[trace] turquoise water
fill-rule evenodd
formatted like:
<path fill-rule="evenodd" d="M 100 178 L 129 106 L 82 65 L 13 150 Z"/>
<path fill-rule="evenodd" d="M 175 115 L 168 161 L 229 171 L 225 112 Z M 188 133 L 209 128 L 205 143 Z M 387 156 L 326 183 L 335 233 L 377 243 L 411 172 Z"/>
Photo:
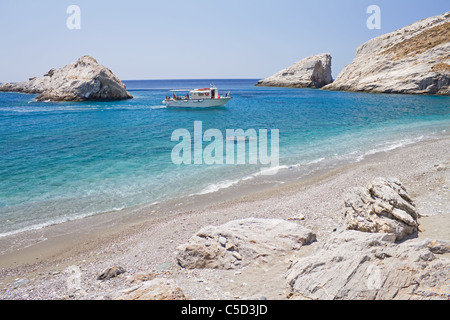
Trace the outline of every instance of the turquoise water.
<path fill-rule="evenodd" d="M 193 135 L 194 121 L 202 121 L 204 131 L 212 128 L 221 130 L 225 134 L 225 129 L 279 129 L 280 172 L 284 170 L 310 171 L 318 167 L 331 167 L 340 163 L 360 161 L 366 155 L 389 150 L 434 137 L 450 129 L 450 97 L 444 97 L 333 92 L 307 89 L 269 88 L 254 87 L 255 80 L 192 80 L 124 81 L 135 99 L 113 102 L 55 103 L 33 101 L 34 95 L 11 93 L 0 93 L 0 235 L 94 214 L 191 194 L 212 192 L 256 177 L 262 165 L 175 165 L 171 160 L 172 149 L 178 142 L 171 141 L 172 131 L 186 127 Z M 200 88 L 209 86 L 212 81 L 223 92 L 231 91 L 232 99 L 226 107 L 207 110 L 177 109 L 165 109 L 161 102 L 170 89 Z"/>

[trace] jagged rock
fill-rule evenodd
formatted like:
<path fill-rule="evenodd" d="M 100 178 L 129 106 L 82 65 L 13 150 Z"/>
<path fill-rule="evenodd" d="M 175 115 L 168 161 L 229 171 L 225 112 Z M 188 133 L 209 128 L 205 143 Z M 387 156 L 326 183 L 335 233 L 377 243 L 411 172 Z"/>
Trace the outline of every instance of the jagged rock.
<path fill-rule="evenodd" d="M 450 253 L 450 242 L 446 241 L 416 240 L 409 240 L 399 244 L 395 244 L 395 234 L 370 233 L 348 230 L 331 237 L 311 255 L 297 259 L 291 265 L 286 273 L 287 287 L 287 296 L 292 299 L 362 299 L 366 300 L 415 299 L 443 299 L 448 300 L 450 296 L 450 260 L 444 257 L 437 257 L 437 253 Z"/>
<path fill-rule="evenodd" d="M 361 45 L 357 50 L 356 55 L 352 63 L 345 67 L 332 84 L 327 85 L 322 89 L 333 90 L 358 91 L 388 93 L 431 94 L 450 95 L 450 12 L 438 16 L 427 18 L 395 31 L 375 38 Z"/>
<path fill-rule="evenodd" d="M 259 81 L 256 85 L 261 86 L 288 87 L 301 88 L 319 88 L 332 82 L 333 81 L 331 73 L 331 56 L 329 53 L 319 54 L 320 55 L 311 56 L 297 62 L 293 65 L 269 77 Z"/>
<path fill-rule="evenodd" d="M 249 218 L 229 222 L 220 226 L 210 226 L 203 228 L 186 243 L 177 248 L 177 259 L 180 266 L 191 269 L 198 268 L 232 269 L 248 265 L 252 263 L 266 262 L 275 255 L 287 252 L 291 250 L 298 250 L 304 245 L 315 241 L 316 237 L 312 231 L 297 224 L 279 219 L 263 219 Z"/>
<path fill-rule="evenodd" d="M 412 200 L 406 191 L 406 189 L 398 179 L 392 178 L 388 179 L 382 178 L 377 178 L 365 187 L 357 187 L 345 196 L 345 208 L 343 212 L 343 224 L 346 229 L 368 232 L 373 232 L 392 233 L 396 235 L 396 240 L 401 240 L 406 236 L 414 233 L 418 231 L 419 223 L 418 221 L 419 215 Z"/>
<path fill-rule="evenodd" d="M 125 269 L 119 266 L 117 267 L 111 267 L 106 270 L 100 274 L 98 275 L 97 280 L 108 280 L 121 274 L 125 273 L 126 271 Z"/>
<path fill-rule="evenodd" d="M 162 278 L 156 278 L 149 281 L 146 281 L 139 284 L 128 289 L 124 290 L 117 295 L 114 299 L 117 300 L 185 300 L 187 299 L 182 290 L 182 289 L 177 286 L 174 280 L 170 279 Z"/>
<path fill-rule="evenodd" d="M 120 100 L 133 98 L 126 90 L 126 86 L 107 68 L 101 65 L 93 58 L 89 56 L 83 56 L 75 62 L 57 70 L 53 68 L 40 78 L 33 77 L 28 81 L 11 84 L 5 83 L 0 85 L 0 91 L 9 91 L 36 94 L 40 94 L 35 100 L 42 101 L 73 101 L 96 100 Z"/>

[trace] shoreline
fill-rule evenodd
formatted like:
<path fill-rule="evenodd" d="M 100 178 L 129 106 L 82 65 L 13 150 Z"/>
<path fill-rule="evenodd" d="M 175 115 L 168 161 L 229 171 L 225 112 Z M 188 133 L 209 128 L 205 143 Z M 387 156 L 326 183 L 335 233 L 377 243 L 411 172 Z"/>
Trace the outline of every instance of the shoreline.
<path fill-rule="evenodd" d="M 178 206 L 185 205 L 189 208 L 198 209 L 199 206 L 193 203 L 208 204 L 236 198 L 235 193 L 239 195 L 253 193 L 263 190 L 271 189 L 286 183 L 288 184 L 300 180 L 308 180 L 312 177 L 320 176 L 336 169 L 357 163 L 370 156 L 387 152 L 426 141 L 431 141 L 450 135 L 444 131 L 440 133 L 433 133 L 424 139 L 424 135 L 411 139 L 393 140 L 382 146 L 374 145 L 372 149 L 359 152 L 355 151 L 340 155 L 336 154 L 334 158 L 320 158 L 304 163 L 286 164 L 268 168 L 261 168 L 259 172 L 247 173 L 239 178 L 220 180 L 210 184 L 194 193 L 178 196 L 172 196 L 156 201 L 134 205 L 127 207 L 89 213 L 78 214 L 71 217 L 63 217 L 29 226 L 0 233 L 0 256 L 10 251 L 1 244 L 1 240 L 17 237 L 49 228 L 70 223 L 74 223 L 78 220 L 88 219 L 97 216 L 107 215 L 112 218 L 117 215 L 131 215 L 136 212 L 149 212 L 168 211 L 172 212 L 171 207 L 178 211 Z M 275 171 L 275 174 L 264 175 L 262 171 Z"/>
<path fill-rule="evenodd" d="M 286 219 L 302 214 L 306 219 L 299 223 L 316 231 L 319 242 L 333 232 L 339 218 L 339 209 L 343 204 L 343 194 L 354 186 L 364 185 L 377 176 L 396 176 L 403 182 L 415 201 L 419 211 L 423 216 L 420 221 L 424 229 L 418 237 L 433 236 L 450 237 L 448 188 L 442 188 L 449 185 L 447 168 L 450 164 L 445 150 L 450 150 L 450 135 L 442 134 L 436 139 L 419 142 L 392 150 L 369 155 L 359 162 L 347 164 L 294 181 L 261 185 L 256 190 L 251 186 L 246 189 L 235 186 L 207 194 L 173 200 L 167 203 L 130 208 L 115 212 L 96 215 L 7 237 L 1 239 L 0 252 L 8 252 L 0 256 L 0 297 L 7 299 L 62 299 L 64 288 L 56 289 L 54 284 L 64 282 L 64 269 L 72 265 L 80 266 L 85 277 L 95 284 L 95 275 L 112 265 L 124 265 L 128 275 L 151 270 L 167 269 L 176 274 L 182 286 L 191 297 L 209 299 L 210 293 L 199 293 L 177 268 L 173 253 L 177 246 L 185 242 L 203 226 L 216 225 L 232 220 L 249 217 Z M 90 288 L 83 297 L 88 299 L 101 296 L 104 289 Z M 279 287 L 272 295 L 265 293 L 268 298 L 281 298 Z M 26 279 L 27 283 L 19 286 L 13 285 L 17 279 Z M 125 284 L 114 280 L 110 286 L 121 288 Z M 199 274 L 217 274 L 222 272 L 203 270 Z M 213 291 L 219 300 L 224 297 L 220 290 Z M 244 271 L 238 277 L 253 276 Z M 437 184 L 441 184 L 441 188 L 437 191 Z M 229 283 L 221 286 L 229 288 Z"/>

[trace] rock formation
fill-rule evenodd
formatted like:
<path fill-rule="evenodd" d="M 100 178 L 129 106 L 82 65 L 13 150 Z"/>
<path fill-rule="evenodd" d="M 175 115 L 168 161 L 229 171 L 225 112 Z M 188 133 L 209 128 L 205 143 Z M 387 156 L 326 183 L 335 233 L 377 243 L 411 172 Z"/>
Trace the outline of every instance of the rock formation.
<path fill-rule="evenodd" d="M 357 91 L 386 93 L 431 94 L 450 95 L 450 12 L 447 13 L 419 21 L 396 31 L 377 37 L 361 45 L 357 50 L 356 55 L 352 63 L 345 67 L 332 84 L 327 85 L 322 89 L 333 90 Z"/>
<path fill-rule="evenodd" d="M 203 228 L 186 243 L 177 248 L 177 259 L 180 266 L 186 268 L 201 268 L 234 269 L 241 267 L 257 267 L 259 263 L 286 263 L 280 261 L 279 257 L 285 255 L 293 255 L 285 275 L 287 292 L 286 296 L 291 299 L 339 299 L 350 300 L 435 299 L 450 300 L 450 261 L 446 254 L 450 253 L 450 241 L 425 239 L 405 239 L 406 236 L 418 231 L 418 224 L 419 215 L 406 189 L 398 179 L 376 178 L 364 188 L 356 188 L 345 197 L 342 223 L 342 227 L 322 242 L 315 244 L 312 253 L 296 255 L 302 246 L 316 240 L 316 234 L 296 223 L 278 219 L 247 219 L 231 221 L 218 227 L 210 226 Z M 300 221 L 305 218 L 300 216 L 292 219 Z M 140 297 L 140 291 L 136 291 Z"/>
<path fill-rule="evenodd" d="M 133 98 L 126 90 L 125 85 L 107 68 L 101 65 L 93 58 L 89 56 L 83 56 L 75 62 L 59 69 L 52 69 L 45 74 L 40 78 L 35 77 L 23 82 L 15 83 L 5 83 L 0 85 L 0 91 L 8 91 L 36 94 L 40 94 L 36 99 L 39 101 L 74 101 L 97 100 L 120 100 Z"/>
<path fill-rule="evenodd" d="M 269 77 L 259 81 L 255 86 L 293 87 L 294 88 L 319 88 L 332 82 L 333 81 L 331 73 L 331 55 L 327 53 L 319 54 L 320 55 L 311 56 L 299 61 L 293 65 Z"/>
<path fill-rule="evenodd" d="M 378 232 L 395 234 L 397 240 L 401 240 L 406 236 L 414 233 L 418 231 L 419 223 L 418 221 L 419 215 L 412 200 L 408 194 L 405 188 L 398 179 L 392 178 L 388 179 L 382 178 L 377 178 L 365 187 L 358 187 L 345 196 L 345 209 L 343 213 L 344 223 L 345 229 L 374 233 Z"/>
<path fill-rule="evenodd" d="M 122 291 L 117 294 L 112 298 L 115 300 L 185 300 L 187 299 L 182 290 L 178 286 L 173 279 L 160 278 L 156 278 L 151 280 L 142 282 L 128 289 Z"/>
<path fill-rule="evenodd" d="M 263 219 L 250 218 L 232 221 L 220 226 L 210 226 L 203 228 L 186 243 L 177 248 L 178 253 L 177 258 L 178 262 L 182 267 L 191 269 L 198 268 L 234 269 L 240 267 L 248 265 L 254 262 L 264 262 L 271 258 L 273 255 L 299 249 L 304 245 L 315 241 L 316 237 L 312 231 L 295 223 L 279 219 Z"/>
<path fill-rule="evenodd" d="M 100 274 L 98 275 L 97 280 L 108 280 L 126 272 L 127 271 L 123 268 L 119 266 L 115 267 L 111 267 L 106 270 Z"/>
<path fill-rule="evenodd" d="M 287 286 L 287 296 L 293 299 L 333 300 L 338 299 L 352 300 L 357 299 L 369 300 L 414 299 L 439 299 L 448 300 L 450 296 L 450 264 L 448 259 L 438 257 L 441 254 L 450 252 L 450 242 L 446 241 L 418 240 L 409 240 L 399 244 L 394 243 L 396 237 L 392 234 L 370 233 L 348 230 L 332 237 L 327 241 L 312 254 L 294 261 L 286 274 Z"/>
<path fill-rule="evenodd" d="M 418 220 L 419 216 L 411 199 L 402 183 L 396 179 L 377 178 L 364 188 L 357 188 L 345 196 L 345 208 L 343 212 L 343 228 L 319 245 L 312 254 L 294 260 L 286 273 L 287 287 L 287 296 L 292 299 L 343 299 L 347 300 L 362 299 L 366 300 L 417 299 L 439 299 L 448 300 L 450 296 L 450 281 L 448 277 L 450 270 L 450 259 L 438 256 L 450 252 L 450 241 L 423 239 L 404 239 L 405 236 L 418 231 Z"/>

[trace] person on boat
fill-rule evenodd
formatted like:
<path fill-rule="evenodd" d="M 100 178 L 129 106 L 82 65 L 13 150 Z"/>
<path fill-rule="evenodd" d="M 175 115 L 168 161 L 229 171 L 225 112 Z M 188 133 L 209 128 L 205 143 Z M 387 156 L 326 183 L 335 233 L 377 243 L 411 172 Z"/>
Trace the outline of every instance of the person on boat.
<path fill-rule="evenodd" d="M 175 93 L 173 93 L 173 100 L 177 100 L 176 97 Z"/>

